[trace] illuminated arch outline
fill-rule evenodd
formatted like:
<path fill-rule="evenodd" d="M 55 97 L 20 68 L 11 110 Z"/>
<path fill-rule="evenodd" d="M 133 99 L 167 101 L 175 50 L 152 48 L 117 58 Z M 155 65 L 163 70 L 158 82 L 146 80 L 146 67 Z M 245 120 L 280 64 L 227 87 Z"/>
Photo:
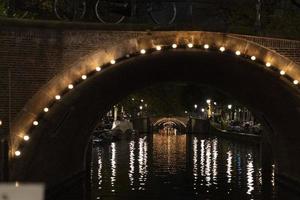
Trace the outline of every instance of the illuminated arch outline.
<path fill-rule="evenodd" d="M 294 79 L 283 70 L 278 67 L 273 65 L 271 61 L 264 62 L 264 61 L 259 59 L 254 55 L 249 55 L 242 52 L 242 49 L 226 49 L 225 45 L 223 46 L 219 46 L 215 44 L 201 44 L 187 43 L 183 44 L 179 43 L 174 43 L 167 45 L 156 45 L 151 48 L 141 48 L 140 51 L 134 53 L 126 54 L 122 57 L 113 59 L 109 62 L 100 66 L 96 66 L 93 70 L 86 74 L 82 74 L 79 80 L 73 82 L 68 84 L 66 88 L 62 91 L 54 96 L 52 101 L 45 107 L 40 112 L 36 117 L 34 121 L 32 121 L 32 125 L 29 129 L 26 134 L 18 135 L 22 139 L 25 144 L 30 138 L 29 132 L 36 127 L 37 127 L 42 120 L 44 114 L 51 111 L 51 107 L 57 102 L 61 101 L 63 97 L 66 93 L 70 92 L 75 89 L 78 85 L 82 83 L 87 79 L 94 76 L 94 75 L 102 72 L 100 71 L 124 60 L 132 58 L 137 56 L 141 56 L 159 51 L 166 51 L 178 49 L 190 49 L 192 48 L 197 49 L 201 49 L 205 51 L 209 51 L 218 52 L 221 54 L 225 53 L 230 55 L 234 55 L 242 59 L 246 59 L 250 61 L 265 67 L 269 70 L 274 71 L 278 73 L 287 80 L 290 84 L 296 86 L 299 90 L 300 88 L 298 84 L 300 80 Z M 21 156 L 21 149 L 19 148 L 22 141 L 18 141 L 17 145 L 11 149 L 12 157 L 17 157 Z"/>
<path fill-rule="evenodd" d="M 153 122 L 153 126 L 156 126 L 162 123 L 169 122 L 171 122 L 169 121 L 176 123 L 174 124 L 179 124 L 186 128 L 187 126 L 185 123 L 180 120 L 176 118 L 162 118 L 158 120 L 154 123 Z"/>

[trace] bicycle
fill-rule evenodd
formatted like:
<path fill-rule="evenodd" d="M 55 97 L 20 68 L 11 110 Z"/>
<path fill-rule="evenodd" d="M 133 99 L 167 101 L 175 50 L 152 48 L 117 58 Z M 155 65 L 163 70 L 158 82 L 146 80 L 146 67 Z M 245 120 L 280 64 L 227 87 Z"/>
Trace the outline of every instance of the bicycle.
<path fill-rule="evenodd" d="M 72 20 L 70 21 L 81 19 L 85 16 L 87 8 L 87 4 L 86 0 L 54 0 L 54 12 L 57 18 L 61 20 Z"/>
<path fill-rule="evenodd" d="M 44 16 L 50 16 L 50 12 L 47 12 L 47 10 L 52 10 L 52 4 L 50 3 L 46 0 L 29 0 L 25 1 L 21 0 L 7 0 L 5 3 L 6 10 L 5 8 L 4 14 L 9 17 L 21 18 L 33 18 L 37 16 L 39 17 Z"/>
<path fill-rule="evenodd" d="M 127 17 L 136 16 L 138 12 L 138 8 L 139 8 L 143 5 L 145 1 L 141 2 L 137 2 L 137 0 L 97 0 L 95 7 L 95 11 L 97 19 L 103 23 L 109 23 L 116 24 L 120 23 Z M 177 10 L 175 2 L 171 2 L 165 1 L 165 2 L 154 0 L 146 0 L 146 9 L 147 13 L 151 18 L 154 23 L 159 24 L 172 24 L 176 18 Z"/>
<path fill-rule="evenodd" d="M 21 18 L 25 18 L 27 15 L 28 13 L 29 12 L 23 9 L 20 9 L 24 7 L 24 3 L 21 1 L 12 1 L 8 0 L 3 2 L 4 9 L 3 11 L 3 15 L 9 17 Z"/>

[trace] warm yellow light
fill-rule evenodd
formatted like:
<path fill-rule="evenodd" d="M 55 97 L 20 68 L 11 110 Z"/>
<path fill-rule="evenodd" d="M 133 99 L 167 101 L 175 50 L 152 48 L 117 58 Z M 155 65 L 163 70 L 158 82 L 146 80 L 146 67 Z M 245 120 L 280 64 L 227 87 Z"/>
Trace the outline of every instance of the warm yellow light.
<path fill-rule="evenodd" d="M 96 71 L 99 71 L 97 72 L 101 71 L 101 67 L 96 67 Z"/>
<path fill-rule="evenodd" d="M 188 46 L 189 48 L 193 48 L 194 45 L 191 43 L 189 43 Z"/>
<path fill-rule="evenodd" d="M 157 47 L 156 45 L 156 50 L 160 51 L 162 48 L 162 47 L 158 45 Z"/>
<path fill-rule="evenodd" d="M 254 60 L 252 61 L 256 60 L 256 57 L 255 56 L 251 56 L 251 60 Z"/>
<path fill-rule="evenodd" d="M 111 64 L 115 64 L 116 62 L 113 58 L 110 62 Z"/>
<path fill-rule="evenodd" d="M 44 113 L 45 111 L 47 113 L 49 110 L 49 108 L 45 107 L 44 109 Z"/>
<path fill-rule="evenodd" d="M 207 45 L 206 43 L 204 46 L 205 49 L 208 49 L 209 47 L 208 43 Z"/>
<path fill-rule="evenodd" d="M 17 157 L 21 155 L 21 153 L 18 149 L 16 152 L 15 150 L 15 156 L 17 156 Z"/>
<path fill-rule="evenodd" d="M 298 80 L 294 80 L 293 82 L 296 86 L 299 82 Z"/>
<path fill-rule="evenodd" d="M 19 182 L 15 182 L 15 187 L 19 187 Z"/>
<path fill-rule="evenodd" d="M 39 124 L 38 121 L 34 121 L 33 124 L 35 126 L 37 126 Z"/>
<path fill-rule="evenodd" d="M 74 85 L 73 84 L 69 84 L 68 87 L 68 89 L 73 89 L 74 87 Z"/>
<path fill-rule="evenodd" d="M 87 76 L 86 75 L 82 75 L 81 77 L 83 80 L 87 79 Z"/>
<path fill-rule="evenodd" d="M 0 125 L 1 127 L 3 123 L 1 119 L 0 121 Z"/>
<path fill-rule="evenodd" d="M 27 141 L 31 138 L 27 135 L 26 135 L 22 138 L 26 141 Z"/>
<path fill-rule="evenodd" d="M 240 54 L 241 56 L 241 52 L 240 51 L 236 51 L 235 54 L 239 56 Z"/>
<path fill-rule="evenodd" d="M 280 73 L 280 75 L 285 75 L 285 71 L 283 70 L 281 70 Z"/>
<path fill-rule="evenodd" d="M 144 49 L 140 50 L 141 55 L 142 54 L 145 54 L 147 52 L 145 51 L 147 50 Z"/>
<path fill-rule="evenodd" d="M 172 48 L 175 48 L 173 49 L 177 48 L 177 44 L 172 44 Z"/>
<path fill-rule="evenodd" d="M 56 95 L 55 98 L 56 100 L 60 100 L 61 98 L 61 96 L 60 95 Z"/>
<path fill-rule="evenodd" d="M 232 105 L 230 104 L 226 107 L 228 107 L 228 109 L 232 109 Z"/>
<path fill-rule="evenodd" d="M 226 51 L 225 50 L 225 47 L 222 46 L 222 48 L 221 46 L 219 50 L 222 52 Z"/>
<path fill-rule="evenodd" d="M 267 62 L 266 65 L 267 67 L 271 67 L 271 63 L 269 62 Z"/>

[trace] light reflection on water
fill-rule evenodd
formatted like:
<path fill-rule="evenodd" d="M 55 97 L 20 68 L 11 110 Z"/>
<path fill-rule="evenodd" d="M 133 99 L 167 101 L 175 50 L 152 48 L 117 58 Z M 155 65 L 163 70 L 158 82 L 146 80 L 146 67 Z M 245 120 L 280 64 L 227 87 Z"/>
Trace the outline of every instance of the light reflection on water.
<path fill-rule="evenodd" d="M 136 189 L 134 187 L 134 174 L 135 166 L 134 168 L 135 158 L 135 153 L 134 155 L 135 147 L 135 141 L 131 140 L 133 141 L 130 141 L 129 146 L 130 155 L 129 156 L 129 171 L 128 173 L 131 189 L 132 190 Z"/>
<path fill-rule="evenodd" d="M 164 199 L 167 197 L 175 199 L 197 199 L 201 198 L 208 199 L 243 199 L 262 199 L 262 168 L 259 157 L 260 155 L 259 146 L 246 144 L 225 140 L 220 138 L 191 135 L 186 135 L 154 134 L 152 135 L 142 135 L 123 140 L 97 147 L 94 153 L 92 177 L 92 183 L 93 199 Z M 275 192 L 275 166 L 273 166 L 273 179 L 269 181 L 272 194 L 269 196 L 273 196 Z"/>
<path fill-rule="evenodd" d="M 247 188 L 248 186 L 247 194 L 251 195 L 254 189 L 254 168 L 252 154 L 249 153 L 248 155 L 247 164 Z"/>
<path fill-rule="evenodd" d="M 148 157 L 148 152 L 147 136 L 143 137 L 145 138 L 140 138 L 139 141 L 139 156 L 138 160 L 139 166 L 139 190 L 145 190 L 145 188 L 147 180 L 148 167 L 147 163 Z"/>
<path fill-rule="evenodd" d="M 116 169 L 117 171 L 116 164 L 116 143 L 113 142 L 111 145 L 111 178 L 110 176 L 111 182 L 111 192 L 115 192 L 115 188 L 116 176 Z"/>
<path fill-rule="evenodd" d="M 197 186 L 198 174 L 198 140 L 199 139 L 195 138 L 193 140 L 193 174 L 194 180 L 193 189 L 195 190 L 197 189 L 196 184 Z"/>

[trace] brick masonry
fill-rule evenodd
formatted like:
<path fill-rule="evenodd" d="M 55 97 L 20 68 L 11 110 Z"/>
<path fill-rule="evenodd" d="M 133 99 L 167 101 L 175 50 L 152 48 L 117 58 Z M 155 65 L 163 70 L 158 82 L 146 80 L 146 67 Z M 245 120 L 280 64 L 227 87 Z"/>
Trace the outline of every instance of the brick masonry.
<path fill-rule="evenodd" d="M 11 25 L 7 25 L 0 27 L 0 118 L 3 122 L 3 128 L 7 133 L 10 125 L 29 99 L 45 84 L 57 74 L 70 66 L 85 56 L 91 54 L 100 48 L 109 50 L 112 39 L 116 42 L 138 37 L 147 34 L 147 31 L 134 29 L 133 27 L 131 32 L 130 27 L 125 30 L 112 30 L 112 28 L 105 29 L 102 27 L 95 27 L 88 29 L 84 26 L 73 27 L 67 26 L 58 28 L 45 24 L 41 27 L 37 27 L 32 25 L 23 25 L 12 23 Z M 300 65 L 300 41 L 241 35 L 233 35 L 241 38 L 252 41 L 269 48 L 289 58 Z"/>

